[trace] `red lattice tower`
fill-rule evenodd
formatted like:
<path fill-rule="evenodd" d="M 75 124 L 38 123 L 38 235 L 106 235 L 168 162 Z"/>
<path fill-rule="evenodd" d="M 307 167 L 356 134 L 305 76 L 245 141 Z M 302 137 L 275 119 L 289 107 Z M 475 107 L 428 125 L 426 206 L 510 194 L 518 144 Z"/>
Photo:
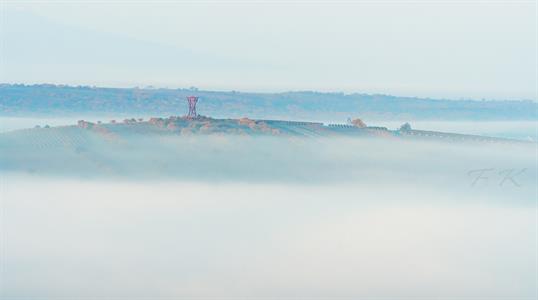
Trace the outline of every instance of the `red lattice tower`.
<path fill-rule="evenodd" d="M 197 116 L 196 108 L 196 104 L 198 100 L 198 97 L 194 96 L 188 96 L 187 99 L 189 106 L 189 111 L 187 117 L 192 118 L 196 118 Z"/>

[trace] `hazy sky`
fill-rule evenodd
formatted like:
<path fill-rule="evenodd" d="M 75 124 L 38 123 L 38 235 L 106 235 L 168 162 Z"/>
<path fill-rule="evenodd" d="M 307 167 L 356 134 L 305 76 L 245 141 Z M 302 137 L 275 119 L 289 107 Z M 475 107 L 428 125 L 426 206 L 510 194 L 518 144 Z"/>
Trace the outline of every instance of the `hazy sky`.
<path fill-rule="evenodd" d="M 0 82 L 42 82 L 118 86 L 149 85 L 171 87 L 197 87 L 211 89 L 268 91 L 305 90 L 381 93 L 453 98 L 536 99 L 537 81 L 537 14 L 535 1 L 241 1 L 130 1 L 3 1 L 2 6 L 2 45 Z"/>

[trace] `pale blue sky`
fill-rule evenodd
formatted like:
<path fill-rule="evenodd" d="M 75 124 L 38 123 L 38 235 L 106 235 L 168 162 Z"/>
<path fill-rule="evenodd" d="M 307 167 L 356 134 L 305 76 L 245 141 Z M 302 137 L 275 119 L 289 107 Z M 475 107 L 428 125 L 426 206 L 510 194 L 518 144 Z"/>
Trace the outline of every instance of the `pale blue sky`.
<path fill-rule="evenodd" d="M 174 1 L 3 1 L 2 6 L 2 68 L 0 82 L 42 82 L 115 86 L 139 86 L 185 87 L 194 86 L 207 89 L 262 91 L 309 90 L 377 93 L 428 97 L 508 99 L 536 99 L 537 80 L 537 15 L 534 1 L 311 1 Z"/>

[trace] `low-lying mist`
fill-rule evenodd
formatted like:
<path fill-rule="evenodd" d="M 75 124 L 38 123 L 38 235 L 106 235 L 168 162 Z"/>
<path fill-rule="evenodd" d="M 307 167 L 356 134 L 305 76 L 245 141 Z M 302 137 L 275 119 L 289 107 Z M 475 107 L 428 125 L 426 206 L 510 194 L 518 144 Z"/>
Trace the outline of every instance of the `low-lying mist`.
<path fill-rule="evenodd" d="M 411 297 L 475 297 L 509 299 L 534 296 L 536 284 L 536 212 L 532 202 L 535 195 L 531 188 L 491 185 L 473 188 L 466 185 L 440 189 L 427 185 L 427 180 L 409 185 L 387 180 L 383 185 L 323 184 L 314 186 L 277 184 L 156 182 L 116 182 L 4 177 L 2 200 L 3 217 L 2 225 L 2 296 L 7 297 L 95 297 L 196 297 L 271 297 L 282 298 L 305 297 Z"/>
<path fill-rule="evenodd" d="M 92 139 L 61 145 L 5 137 L 1 145 L 2 195 L 2 296 L 7 299 L 15 297 L 106 297 L 215 297 L 260 297 L 289 298 L 300 297 L 471 298 L 475 297 L 508 299 L 536 297 L 536 223 L 537 179 L 536 144 L 472 144 L 384 139 L 323 138 L 319 139 L 233 136 L 171 136 L 149 137 L 134 135 L 115 139 Z"/>
<path fill-rule="evenodd" d="M 164 136 L 124 135 L 117 139 L 97 138 L 93 137 L 65 144 L 50 144 L 46 141 L 35 141 L 31 138 L 2 139 L 1 143 L 3 155 L 0 159 L 0 166 L 4 171 L 45 176 L 49 175 L 68 177 L 128 180 L 133 179 L 156 180 L 219 181 L 301 183 L 325 183 L 348 182 L 384 185 L 388 182 L 434 182 L 443 183 L 464 182 L 468 180 L 468 172 L 494 168 L 487 173 L 497 173 L 504 170 L 525 169 L 524 175 L 517 179 L 528 182 L 536 176 L 535 153 L 537 144 L 471 144 L 372 138 L 311 138 L 232 136 Z"/>

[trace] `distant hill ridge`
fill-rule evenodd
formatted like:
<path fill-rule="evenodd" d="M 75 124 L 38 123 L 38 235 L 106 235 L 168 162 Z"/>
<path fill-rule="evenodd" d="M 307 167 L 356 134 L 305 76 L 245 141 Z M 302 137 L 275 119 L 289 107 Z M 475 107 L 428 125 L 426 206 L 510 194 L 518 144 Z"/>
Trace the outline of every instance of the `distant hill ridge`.
<path fill-rule="evenodd" d="M 529 100 L 513 101 L 498 101 L 454 100 L 404 97 L 374 94 L 363 94 L 325 93 L 309 91 L 274 93 L 252 93 L 232 91 L 207 91 L 195 89 L 141 88 L 113 88 L 43 84 L 37 85 L 9 84 L 0 84 L 0 114 L 6 116 L 34 114 L 41 115 L 114 114 L 135 114 L 180 115 L 185 114 L 186 106 L 185 97 L 189 95 L 199 95 L 198 112 L 208 116 L 237 118 L 242 117 L 311 120 L 342 119 L 349 117 L 359 117 L 369 120 L 538 120 L 538 103 Z"/>

